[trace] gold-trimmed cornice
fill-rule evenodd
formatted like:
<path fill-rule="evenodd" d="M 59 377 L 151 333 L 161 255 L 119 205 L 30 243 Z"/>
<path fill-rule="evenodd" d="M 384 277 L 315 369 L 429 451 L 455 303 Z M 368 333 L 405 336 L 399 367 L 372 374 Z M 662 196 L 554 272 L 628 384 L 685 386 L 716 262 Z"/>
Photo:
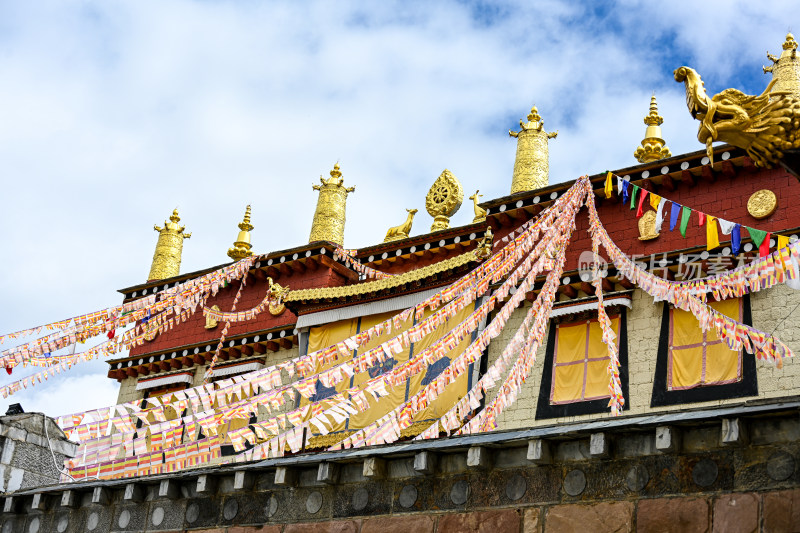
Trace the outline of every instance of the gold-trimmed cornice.
<path fill-rule="evenodd" d="M 332 298 L 343 298 L 361 295 L 401 286 L 410 282 L 418 281 L 437 274 L 442 273 L 477 260 L 476 256 L 472 250 L 458 256 L 429 265 L 404 273 L 378 280 L 346 286 L 334 287 L 324 287 L 291 291 L 283 301 L 288 302 L 294 302 Z"/>

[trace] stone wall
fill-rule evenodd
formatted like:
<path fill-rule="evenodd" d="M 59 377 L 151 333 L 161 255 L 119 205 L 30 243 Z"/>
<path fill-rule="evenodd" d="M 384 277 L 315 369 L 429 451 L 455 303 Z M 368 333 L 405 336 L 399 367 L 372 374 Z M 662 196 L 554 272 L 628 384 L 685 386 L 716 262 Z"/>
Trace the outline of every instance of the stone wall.
<path fill-rule="evenodd" d="M 565 424 L 559 427 L 495 433 L 338 452 L 314 454 L 126 480 L 90 481 L 18 491 L 4 498 L 0 526 L 2 533 L 184 531 L 240 533 L 261 531 L 275 533 L 409 531 L 452 532 L 471 531 L 531 533 L 535 532 L 688 531 L 709 532 L 796 531 L 800 523 L 800 435 L 799 400 L 779 405 L 767 402 L 737 409 L 738 418 L 727 418 L 733 411 L 720 408 L 655 417 L 643 416 L 591 424 Z"/>
<path fill-rule="evenodd" d="M 10 492 L 28 488 L 57 483 L 60 478 L 60 471 L 65 459 L 76 454 L 77 445 L 67 440 L 65 435 L 53 420 L 40 413 L 23 413 L 16 415 L 8 415 L 0 418 L 0 445 L 2 449 L 0 456 L 0 492 Z"/>

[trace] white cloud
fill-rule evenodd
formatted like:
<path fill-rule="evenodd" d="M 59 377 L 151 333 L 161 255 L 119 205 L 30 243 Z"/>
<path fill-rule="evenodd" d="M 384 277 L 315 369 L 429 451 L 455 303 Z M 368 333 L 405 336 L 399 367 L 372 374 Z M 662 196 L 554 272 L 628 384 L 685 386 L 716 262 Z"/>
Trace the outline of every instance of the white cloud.
<path fill-rule="evenodd" d="M 672 80 L 672 70 L 681 64 L 697 66 L 711 90 L 741 71 L 754 80 L 766 47 L 775 53 L 783 40 L 790 2 L 758 4 L 721 2 L 650 4 L 631 2 L 599 11 L 592 2 L 413 3 L 319 2 L 303 3 L 191 2 L 174 0 L 157 2 L 0 2 L 0 172 L 4 193 L 1 208 L 3 270 L 0 279 L 0 331 L 8 332 L 118 303 L 116 289 L 145 281 L 156 239 L 152 224 L 161 223 L 176 205 L 192 237 L 184 248 L 183 272 L 224 262 L 246 204 L 253 204 L 255 250 L 263 252 L 300 245 L 307 241 L 316 198 L 309 185 L 340 159 L 346 183 L 359 187 L 348 201 L 347 246 L 363 246 L 381 241 L 386 228 L 403 222 L 406 208 L 420 208 L 412 233 L 426 232 L 432 220 L 421 210 L 428 187 L 445 167 L 453 171 L 469 193 L 479 188 L 486 199 L 508 194 L 516 142 L 506 134 L 535 102 L 550 129 L 561 132 L 551 146 L 551 175 L 554 182 L 635 163 L 631 154 L 642 137 L 650 92 L 657 90 L 667 142 L 674 154 L 701 149 L 683 101 L 683 88 Z M 99 386 L 80 391 L 99 406 L 112 402 L 116 382 L 106 379 L 103 364 L 92 365 Z M 57 412 L 66 410 L 69 379 L 37 388 Z M 473 214 L 467 205 L 454 218 L 455 225 L 469 222 Z"/>

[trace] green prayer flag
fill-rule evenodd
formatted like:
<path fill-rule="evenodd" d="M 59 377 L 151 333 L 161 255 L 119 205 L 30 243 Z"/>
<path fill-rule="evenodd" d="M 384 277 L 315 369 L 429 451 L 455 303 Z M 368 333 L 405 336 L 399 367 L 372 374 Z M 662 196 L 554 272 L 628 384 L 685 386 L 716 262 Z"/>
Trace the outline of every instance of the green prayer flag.
<path fill-rule="evenodd" d="M 680 231 L 683 237 L 686 238 L 686 231 L 692 210 L 686 206 L 682 206 L 681 220 Z"/>
<path fill-rule="evenodd" d="M 638 186 L 631 184 L 632 190 L 631 196 L 630 209 L 634 209 L 636 206 L 636 199 L 639 188 Z"/>
<path fill-rule="evenodd" d="M 766 231 L 758 230 L 745 226 L 745 227 L 754 243 L 756 247 L 760 247 L 760 246 L 764 239 L 767 233 Z"/>

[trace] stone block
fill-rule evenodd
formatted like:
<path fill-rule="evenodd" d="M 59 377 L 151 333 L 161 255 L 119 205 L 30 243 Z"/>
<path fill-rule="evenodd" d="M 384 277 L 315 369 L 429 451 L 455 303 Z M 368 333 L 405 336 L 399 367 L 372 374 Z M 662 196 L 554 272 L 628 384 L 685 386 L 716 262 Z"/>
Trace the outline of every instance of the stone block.
<path fill-rule="evenodd" d="M 160 481 L 158 492 L 158 498 L 176 499 L 180 497 L 180 488 L 178 482 L 174 480 L 169 479 L 165 479 Z"/>
<path fill-rule="evenodd" d="M 17 512 L 18 508 L 19 498 L 9 496 L 4 499 L 3 509 L 3 513 L 8 514 L 12 514 Z"/>
<path fill-rule="evenodd" d="M 47 494 L 37 493 L 33 495 L 31 506 L 31 510 L 45 511 L 48 507 L 49 499 Z"/>
<path fill-rule="evenodd" d="M 413 467 L 416 472 L 425 475 L 430 475 L 436 472 L 436 455 L 428 451 L 420 451 L 414 457 L 414 462 Z"/>
<path fill-rule="evenodd" d="M 361 533 L 405 533 L 409 532 L 420 533 L 434 533 L 435 520 L 433 516 L 419 515 L 413 515 L 411 516 L 385 516 L 367 519 L 362 523 Z"/>
<path fill-rule="evenodd" d="M 668 531 L 679 531 L 683 533 L 705 533 L 710 530 L 709 503 L 706 498 L 693 498 L 679 497 L 677 498 L 665 498 L 642 500 L 638 501 L 637 516 L 637 532 L 644 533 L 658 533 Z"/>
<path fill-rule="evenodd" d="M 284 533 L 358 533 L 360 524 L 359 521 L 331 521 L 329 522 L 303 523 L 301 524 L 289 524 L 285 526 Z"/>
<path fill-rule="evenodd" d="M 217 487 L 217 478 L 214 476 L 206 474 L 198 476 L 196 488 L 196 493 L 204 495 L 212 495 L 216 493 Z"/>
<path fill-rule="evenodd" d="M 541 514 L 541 510 L 538 508 L 529 508 L 524 510 L 523 523 L 523 528 L 522 533 L 542 533 Z"/>
<path fill-rule="evenodd" d="M 142 485 L 135 483 L 130 483 L 125 486 L 123 497 L 124 501 L 140 502 L 144 500 L 145 494 L 144 488 Z"/>
<path fill-rule="evenodd" d="M 678 429 L 668 426 L 660 426 L 656 428 L 655 443 L 656 450 L 662 453 L 677 453 L 680 449 L 680 432 Z"/>
<path fill-rule="evenodd" d="M 80 505 L 80 501 L 79 494 L 74 490 L 65 490 L 61 495 L 61 500 L 60 505 L 63 507 L 72 508 L 76 508 Z"/>
<path fill-rule="evenodd" d="M 562 505 L 555 505 L 548 510 L 545 519 L 545 532 L 576 533 L 584 533 L 589 530 L 593 533 L 618 532 L 629 532 L 634 530 L 633 525 L 634 504 L 630 502 L 612 502 L 589 505 L 574 504 Z"/>
<path fill-rule="evenodd" d="M 749 533 L 759 531 L 759 500 L 757 495 L 750 493 L 734 493 L 721 496 L 714 502 L 713 513 L 713 533 Z"/>
<path fill-rule="evenodd" d="M 765 533 L 776 532 L 785 532 L 796 531 L 800 522 L 800 489 L 770 492 L 763 495 L 763 504 L 762 508 L 763 522 L 763 530 Z"/>
<path fill-rule="evenodd" d="M 744 444 L 747 442 L 745 429 L 743 423 L 740 419 L 737 418 L 733 419 L 722 419 L 722 422 L 720 436 L 720 445 L 739 445 Z"/>
<path fill-rule="evenodd" d="M 94 487 L 92 494 L 91 503 L 98 505 L 105 505 L 109 503 L 110 499 L 109 489 L 105 487 Z"/>
<path fill-rule="evenodd" d="M 254 477 L 251 472 L 241 471 L 237 471 L 234 475 L 234 490 L 248 490 L 253 487 L 254 481 Z"/>
<path fill-rule="evenodd" d="M 437 531 L 451 533 L 520 533 L 520 516 L 517 510 L 513 509 L 446 514 L 439 517 Z"/>
<path fill-rule="evenodd" d="M 294 486 L 297 481 L 297 471 L 291 468 L 287 467 L 280 466 L 276 468 L 275 475 L 275 484 L 279 486 Z"/>
<path fill-rule="evenodd" d="M 386 461 L 382 459 L 372 457 L 366 459 L 363 464 L 363 469 L 362 473 L 365 478 L 370 479 L 383 479 L 386 475 Z"/>
<path fill-rule="evenodd" d="M 550 443 L 542 439 L 533 439 L 528 442 L 527 456 L 527 460 L 535 464 L 552 464 L 552 455 Z"/>
<path fill-rule="evenodd" d="M 227 533 L 281 533 L 282 527 L 281 525 L 266 525 L 264 526 L 242 526 L 230 527 L 226 530 L 218 529 L 204 531 L 201 533 L 214 533 L 219 532 L 223 533 L 227 530 Z"/>
<path fill-rule="evenodd" d="M 473 446 L 468 449 L 467 458 L 467 467 L 475 469 L 486 469 L 490 468 L 492 463 L 491 450 L 484 447 Z"/>
<path fill-rule="evenodd" d="M 604 433 L 595 433 L 590 436 L 589 451 L 590 456 L 596 458 L 607 458 L 610 454 L 610 438 Z"/>
<path fill-rule="evenodd" d="M 317 474 L 317 481 L 328 484 L 337 484 L 339 477 L 339 464 L 328 462 L 323 462 L 319 464 Z"/>

